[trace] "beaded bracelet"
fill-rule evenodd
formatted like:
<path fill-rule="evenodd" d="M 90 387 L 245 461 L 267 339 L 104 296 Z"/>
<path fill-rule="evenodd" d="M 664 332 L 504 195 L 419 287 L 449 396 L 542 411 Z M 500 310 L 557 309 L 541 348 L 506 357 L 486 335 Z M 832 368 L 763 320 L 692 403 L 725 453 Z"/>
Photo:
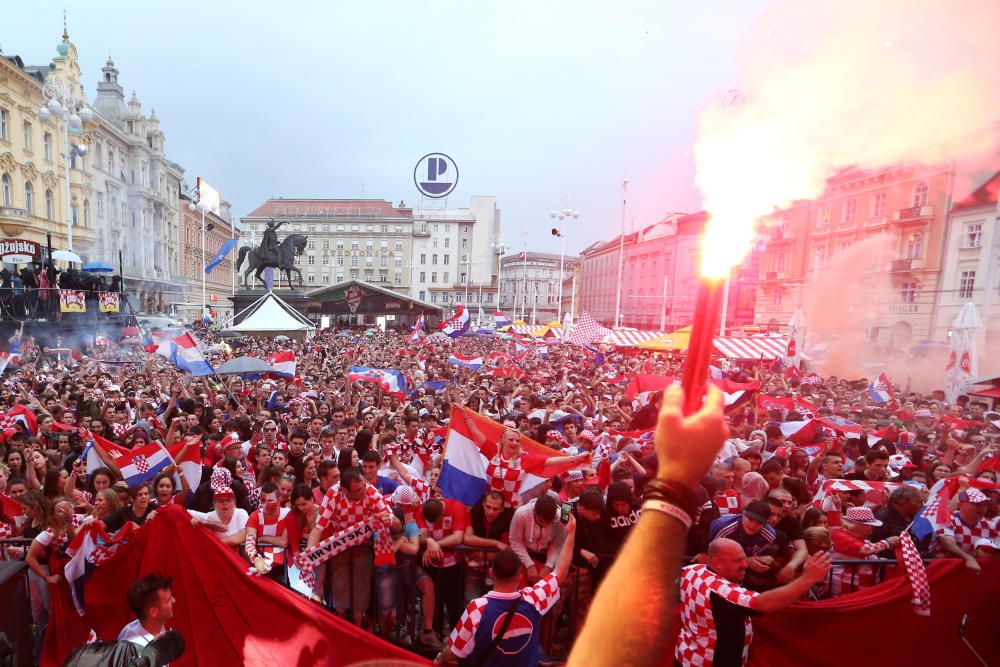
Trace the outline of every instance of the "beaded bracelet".
<path fill-rule="evenodd" d="M 649 499 L 643 503 L 642 508 L 644 512 L 648 510 L 663 513 L 676 519 L 682 523 L 687 531 L 692 526 L 692 520 L 689 514 L 677 506 L 662 500 Z"/>

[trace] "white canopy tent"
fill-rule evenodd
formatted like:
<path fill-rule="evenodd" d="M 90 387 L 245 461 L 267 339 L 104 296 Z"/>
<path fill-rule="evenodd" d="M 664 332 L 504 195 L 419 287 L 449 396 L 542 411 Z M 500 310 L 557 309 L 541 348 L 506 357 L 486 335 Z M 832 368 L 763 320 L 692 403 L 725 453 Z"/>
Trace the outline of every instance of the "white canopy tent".
<path fill-rule="evenodd" d="M 224 330 L 248 335 L 274 338 L 280 334 L 298 340 L 308 339 L 316 329 L 313 323 L 270 291 L 233 317 L 234 321 L 240 319 L 239 323 Z"/>

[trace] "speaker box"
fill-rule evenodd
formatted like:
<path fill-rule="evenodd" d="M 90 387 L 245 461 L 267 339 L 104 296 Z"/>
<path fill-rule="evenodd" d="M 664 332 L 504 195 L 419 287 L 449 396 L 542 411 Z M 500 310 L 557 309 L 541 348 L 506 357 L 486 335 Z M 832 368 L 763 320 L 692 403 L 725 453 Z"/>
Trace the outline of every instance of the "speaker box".
<path fill-rule="evenodd" d="M 31 627 L 32 623 L 27 579 L 28 567 L 23 561 L 0 561 L 0 598 L 3 602 L 0 606 L 0 667 L 28 667 L 33 664 L 32 657 L 33 644 Z"/>

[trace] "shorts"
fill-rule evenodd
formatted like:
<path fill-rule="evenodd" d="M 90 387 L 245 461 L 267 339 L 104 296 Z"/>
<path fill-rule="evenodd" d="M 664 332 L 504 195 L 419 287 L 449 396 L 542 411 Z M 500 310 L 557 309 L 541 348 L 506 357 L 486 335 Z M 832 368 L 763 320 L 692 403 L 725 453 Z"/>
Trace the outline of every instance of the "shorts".
<path fill-rule="evenodd" d="M 375 567 L 375 577 L 376 601 L 378 613 L 382 614 L 393 610 L 396 606 L 397 588 L 399 581 L 399 568 L 395 565 L 381 565 Z"/>

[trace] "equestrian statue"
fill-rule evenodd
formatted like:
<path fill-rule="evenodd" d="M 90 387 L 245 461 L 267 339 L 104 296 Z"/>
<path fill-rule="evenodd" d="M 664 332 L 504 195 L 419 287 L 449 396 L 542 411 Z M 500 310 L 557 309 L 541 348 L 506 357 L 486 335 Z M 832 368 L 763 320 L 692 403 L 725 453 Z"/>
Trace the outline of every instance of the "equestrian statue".
<path fill-rule="evenodd" d="M 279 243 L 277 236 L 277 229 L 286 221 L 276 222 L 272 219 L 267 224 L 260 246 L 255 248 L 245 246 L 240 249 L 237 261 L 237 269 L 241 268 L 245 259 L 249 260 L 247 268 L 243 273 L 243 282 L 247 285 L 249 275 L 252 271 L 257 282 L 263 282 L 262 273 L 265 268 L 273 268 L 278 270 L 280 279 L 280 272 L 284 271 L 288 285 L 292 284 L 291 275 L 293 271 L 297 275 L 300 287 L 304 285 L 302 274 L 294 263 L 295 258 L 303 253 L 307 246 L 307 238 L 300 234 L 291 234 Z"/>

